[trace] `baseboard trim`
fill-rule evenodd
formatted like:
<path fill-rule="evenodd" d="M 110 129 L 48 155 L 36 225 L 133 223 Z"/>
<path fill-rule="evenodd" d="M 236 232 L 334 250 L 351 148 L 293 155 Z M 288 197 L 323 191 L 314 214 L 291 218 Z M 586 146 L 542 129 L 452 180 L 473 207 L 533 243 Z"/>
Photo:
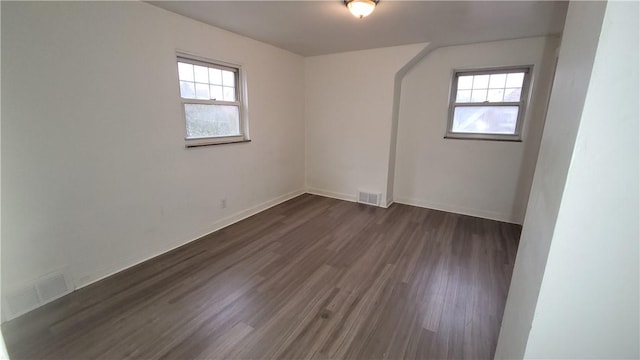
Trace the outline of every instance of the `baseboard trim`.
<path fill-rule="evenodd" d="M 177 243 L 164 250 L 145 257 L 142 259 L 129 259 L 107 270 L 98 272 L 105 275 L 97 275 L 90 281 L 83 283 L 78 283 L 78 279 L 73 279 L 75 286 L 75 290 L 88 286 L 118 273 L 188 244 L 221 229 L 243 220 L 258 213 L 289 200 L 306 193 L 352 202 L 356 202 L 356 196 L 314 188 L 307 188 L 294 191 L 280 196 L 268 201 L 261 203 L 250 208 L 236 213 L 217 221 L 206 231 L 202 234 L 194 237 L 187 241 Z M 425 201 L 420 199 L 398 198 L 394 198 L 393 201 L 385 206 L 387 209 L 393 202 L 414 206 L 450 212 L 493 220 L 517 224 L 522 224 L 508 215 L 480 210 L 455 207 Z"/>
<path fill-rule="evenodd" d="M 130 259 L 110 268 L 110 270 L 100 271 L 106 275 L 99 275 L 90 281 L 82 284 L 76 284 L 75 291 L 105 279 L 118 273 L 145 262 L 181 247 L 219 230 L 238 222 L 263 211 L 299 196 L 307 192 L 303 189 L 299 189 L 259 204 L 221 219 L 217 221 L 203 234 L 184 242 L 177 243 L 164 250 L 145 257 L 142 259 Z"/>
<path fill-rule="evenodd" d="M 307 188 L 306 193 L 341 200 L 352 202 L 357 202 L 356 195 L 351 195 L 324 190 L 316 188 Z M 393 203 L 393 201 L 389 202 L 387 199 L 387 202 L 382 201 L 378 207 L 387 208 Z"/>
<path fill-rule="evenodd" d="M 521 221 L 516 220 L 514 216 L 510 214 L 505 214 L 483 210 L 470 208 L 466 208 L 430 202 L 420 199 L 413 199 L 409 198 L 395 197 L 394 202 L 408 205 L 437 210 L 454 213 L 498 221 L 522 225 Z"/>
<path fill-rule="evenodd" d="M 306 193 L 352 202 L 356 202 L 356 196 L 314 188 L 308 188 L 294 191 L 277 197 L 221 219 L 213 223 L 204 233 L 189 240 L 177 243 L 163 250 L 144 257 L 141 259 L 128 259 L 101 271 L 94 273 L 94 276 L 84 276 L 80 279 L 93 278 L 92 280 L 82 283 L 78 278 L 73 278 L 74 287 L 73 291 L 86 287 L 128 269 L 186 245 L 203 237 L 289 200 Z M 521 222 L 516 220 L 510 215 L 502 214 L 488 211 L 451 206 L 425 201 L 420 199 L 400 198 L 395 198 L 384 207 L 388 208 L 393 202 L 397 203 L 478 217 L 521 225 Z M 4 314 L 4 321 L 11 320 L 6 318 L 6 314 Z"/>
<path fill-rule="evenodd" d="M 315 188 L 307 188 L 306 192 L 310 194 L 327 197 L 342 200 L 353 202 L 357 202 L 356 196 L 324 190 Z"/>

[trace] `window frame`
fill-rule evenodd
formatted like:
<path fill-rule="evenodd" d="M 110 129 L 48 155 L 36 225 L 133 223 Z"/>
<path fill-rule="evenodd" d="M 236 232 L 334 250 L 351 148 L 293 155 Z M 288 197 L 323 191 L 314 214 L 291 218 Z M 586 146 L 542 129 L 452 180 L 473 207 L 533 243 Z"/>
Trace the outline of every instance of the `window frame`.
<path fill-rule="evenodd" d="M 176 51 L 176 59 L 175 63 L 176 75 L 176 81 L 178 92 L 178 98 L 180 102 L 184 129 L 185 148 L 235 143 L 250 142 L 249 134 L 246 87 L 246 83 L 245 72 L 240 64 L 236 64 L 223 61 L 209 59 L 189 53 L 180 51 Z M 199 99 L 183 98 L 181 95 L 178 67 L 178 62 L 188 63 L 194 65 L 202 66 L 235 72 L 235 101 L 230 101 L 207 99 Z M 187 131 L 187 121 L 185 109 L 185 104 L 194 104 L 217 105 L 235 106 L 238 108 L 239 120 L 239 135 L 227 136 L 220 136 L 196 138 L 189 138 Z"/>
<path fill-rule="evenodd" d="M 531 85 L 531 79 L 533 71 L 533 65 L 520 65 L 518 66 L 510 66 L 483 68 L 467 69 L 454 69 L 452 72 L 447 125 L 444 137 L 450 139 L 467 139 L 522 142 L 522 132 Z M 483 102 L 456 102 L 458 87 L 458 80 L 460 76 L 479 75 L 505 74 L 519 72 L 524 72 L 524 76 L 521 91 L 520 100 L 511 102 L 491 102 L 487 101 Z M 465 132 L 453 132 L 453 125 L 454 115 L 456 107 L 492 107 L 495 106 L 518 106 L 518 113 L 514 134 L 475 133 Z"/>

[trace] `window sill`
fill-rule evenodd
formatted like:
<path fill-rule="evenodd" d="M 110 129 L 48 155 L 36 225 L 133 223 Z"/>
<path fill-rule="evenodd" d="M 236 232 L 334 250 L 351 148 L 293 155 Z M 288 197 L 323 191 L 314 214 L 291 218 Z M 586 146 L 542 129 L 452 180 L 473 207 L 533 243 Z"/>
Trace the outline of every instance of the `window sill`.
<path fill-rule="evenodd" d="M 498 137 L 487 135 L 489 136 L 478 136 L 474 135 L 470 136 L 466 135 L 446 135 L 443 139 L 462 140 L 472 140 L 491 141 L 510 142 L 514 142 L 521 143 L 523 139 L 512 137 Z"/>
<path fill-rule="evenodd" d="M 186 143 L 184 147 L 189 148 L 204 147 L 209 146 L 224 145 L 231 144 L 248 143 L 252 141 L 249 139 L 244 139 L 242 140 L 221 141 L 220 142 L 200 143 Z"/>

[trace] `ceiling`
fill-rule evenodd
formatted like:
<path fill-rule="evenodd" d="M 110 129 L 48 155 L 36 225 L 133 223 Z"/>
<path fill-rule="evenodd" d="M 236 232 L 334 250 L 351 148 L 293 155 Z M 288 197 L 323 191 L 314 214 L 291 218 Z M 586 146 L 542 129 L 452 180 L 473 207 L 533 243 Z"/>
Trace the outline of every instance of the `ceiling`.
<path fill-rule="evenodd" d="M 342 0 L 320 1 L 149 1 L 155 6 L 285 49 L 303 56 L 309 56 L 415 43 L 432 42 L 440 46 L 546 35 L 562 32 L 568 3 L 564 1 L 407 1 L 381 0 L 371 16 L 359 20 L 349 13 Z"/>

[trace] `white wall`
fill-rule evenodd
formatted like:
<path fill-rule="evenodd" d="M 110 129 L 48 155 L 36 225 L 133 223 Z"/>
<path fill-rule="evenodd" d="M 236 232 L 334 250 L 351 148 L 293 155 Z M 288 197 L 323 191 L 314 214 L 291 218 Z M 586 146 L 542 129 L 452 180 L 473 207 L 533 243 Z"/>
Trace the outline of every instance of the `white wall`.
<path fill-rule="evenodd" d="M 382 206 L 386 206 L 390 137 L 391 138 L 394 77 L 399 70 L 424 48 L 426 44 L 409 45 L 311 57 L 305 59 L 305 78 L 306 166 L 307 186 L 311 192 L 354 201 L 358 190 L 382 193 Z"/>
<path fill-rule="evenodd" d="M 640 161 L 640 113 L 637 102 L 640 97 L 639 48 L 638 43 L 640 6 L 638 2 L 608 2 L 606 9 L 592 73 L 559 211 L 530 334 L 524 357 L 533 359 L 554 358 L 615 358 L 636 359 L 640 358 L 640 241 L 639 169 Z"/>
<path fill-rule="evenodd" d="M 637 168 L 637 128 L 621 129 L 616 123 L 621 120 L 621 114 L 606 108 L 606 115 L 596 120 L 608 128 L 597 142 L 585 141 L 597 129 L 591 121 L 596 112 L 588 113 L 596 103 L 592 97 L 604 88 L 593 93 L 582 117 L 583 109 L 591 75 L 605 7 L 605 2 L 572 2 L 569 6 L 550 104 L 525 220 L 496 352 L 496 359 L 516 359 L 524 356 L 535 311 L 537 317 L 541 316 L 536 308 L 544 273 L 547 288 L 546 299 L 565 311 L 575 306 L 577 311 L 572 315 L 555 312 L 545 313 L 557 317 L 554 323 L 567 322 L 557 329 L 563 331 L 560 337 L 554 329 L 548 336 L 555 336 L 554 341 L 566 343 L 567 348 L 575 350 L 574 338 L 599 344 L 597 337 L 577 335 L 581 326 L 587 326 L 589 332 L 598 327 L 604 340 L 605 332 L 617 333 L 617 327 L 602 327 L 611 323 L 598 321 L 599 312 L 612 312 L 617 315 L 617 309 L 602 307 L 615 301 L 602 301 L 606 297 L 619 295 L 606 291 L 616 289 L 620 281 L 608 277 L 626 268 L 624 264 L 618 269 L 610 262 L 627 261 L 616 251 L 631 249 L 627 232 L 624 239 L 616 239 L 619 216 L 621 226 L 627 228 L 628 216 L 634 216 L 633 206 L 627 215 L 610 208 L 611 201 L 629 196 L 627 201 L 637 201 L 637 181 L 629 187 L 617 187 L 631 181 Z M 629 53 L 620 54 L 621 48 L 614 47 L 609 54 L 603 47 L 598 57 L 609 57 L 607 66 L 624 68 L 628 82 L 632 75 L 633 59 Z M 637 106 L 637 96 L 621 93 L 622 88 L 614 86 L 606 89 L 615 97 L 629 98 L 626 106 Z M 553 248 L 559 248 L 558 258 L 549 257 L 549 269 L 545 270 L 553 238 Z M 574 147 L 581 117 L 588 127 L 581 130 L 576 151 Z M 590 179 L 575 179 L 585 170 L 574 166 L 588 166 Z M 567 352 L 549 354 L 527 348 L 528 354 L 559 356 Z M 637 31 L 626 32 L 624 37 L 637 44 Z M 624 81 L 615 70 L 601 74 L 617 76 L 607 81 Z M 616 39 L 622 47 L 634 50 L 624 39 Z M 559 214 L 565 190 L 569 203 L 563 205 L 563 214 Z M 624 182 L 609 177 L 611 170 L 615 170 Z M 578 313 L 589 316 L 579 322 L 572 316 Z M 634 137 L 636 141 L 635 150 L 625 143 Z M 572 158 L 579 163 L 572 165 L 568 183 L 567 176 Z M 613 285 L 603 287 L 601 276 Z M 546 282 L 550 270 L 555 281 Z M 620 155 L 625 166 L 613 160 Z M 636 204 L 634 225 L 637 231 L 637 208 Z M 590 345 L 583 342 L 580 346 L 587 350 Z M 637 321 L 637 316 L 629 312 L 629 317 Z M 593 164 L 582 163 L 589 157 Z M 596 71 L 592 78 L 597 85 Z M 604 166 L 608 161 L 614 161 L 610 166 Z M 615 157 L 608 156 L 615 149 Z M 599 101 L 610 101 L 608 96 Z M 622 244 L 628 244 L 619 249 L 615 248 Z M 572 198 L 578 194 L 580 199 Z M 635 66 L 637 71 L 637 53 Z"/>
<path fill-rule="evenodd" d="M 397 140 L 394 191 L 394 201 L 409 204 L 516 223 L 522 223 L 544 121 L 545 109 L 552 78 L 558 39 L 554 37 L 539 37 L 523 39 L 438 48 L 420 61 L 403 79 L 400 102 Z M 524 121 L 523 142 L 444 139 L 447 123 L 451 77 L 454 69 L 477 68 L 534 64 L 529 103 Z"/>
<path fill-rule="evenodd" d="M 9 359 L 5 344 L 2 332 L 0 330 L 0 360 Z M 1 116 L 0 112 L 0 204 L 2 203 L 1 198 L 2 200 L 1 192 L 2 194 L 1 179 L 1 123 L 2 125 Z M 1 264 L 1 254 L 2 234 L 2 230 L 1 232 L 2 227 L 1 206 L 0 209 L 0 280 L 1 278 L 2 269 Z M 0 91 L 0 109 L 2 108 L 1 101 L 2 98 L 1 93 L 1 88 Z M 1 45 L 0 48 L 0 69 L 2 68 L 1 65 Z M 1 298 L 2 290 L 0 285 L 0 300 Z M 0 45 L 1 43 L 1 26 L 0 27 Z M 1 11 L 2 7 L 0 5 L 0 20 L 1 18 Z M 1 308 L 1 300 L 0 303 L 0 314 L 2 313 Z M 1 83 L 1 71 L 0 73 L 0 85 Z M 0 24 L 1 25 L 1 20 Z"/>
<path fill-rule="evenodd" d="M 2 279 L 3 295 L 56 268 L 67 267 L 77 287 L 189 241 L 251 213 L 304 191 L 304 62 L 300 56 L 168 12 L 142 2 L 2 3 Z M 208 58 L 242 64 L 247 74 L 251 143 L 184 149 L 184 124 L 178 99 L 176 48 Z M 221 198 L 227 198 L 227 209 L 219 208 Z"/>

